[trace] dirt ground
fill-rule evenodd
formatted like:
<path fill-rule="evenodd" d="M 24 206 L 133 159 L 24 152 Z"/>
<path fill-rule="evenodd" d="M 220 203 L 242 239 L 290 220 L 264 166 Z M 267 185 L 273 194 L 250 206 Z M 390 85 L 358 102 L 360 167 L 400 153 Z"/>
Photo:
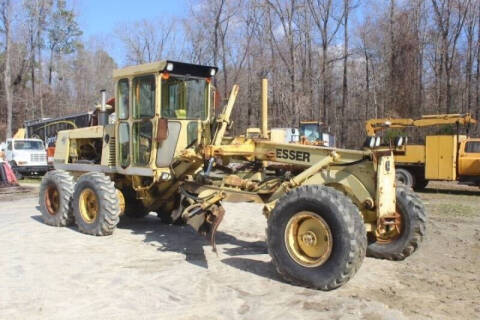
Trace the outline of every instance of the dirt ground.
<path fill-rule="evenodd" d="M 188 227 L 163 225 L 153 214 L 142 220 L 122 220 L 112 237 L 95 237 L 82 234 L 74 228 L 54 228 L 42 223 L 37 205 L 36 188 L 30 185 L 16 193 L 0 192 L 0 319 L 263 319 L 480 319 L 480 190 L 436 182 L 420 195 L 427 206 L 429 217 L 427 236 L 419 251 L 405 261 L 393 262 L 366 258 L 357 275 L 344 286 L 334 291 L 324 292 L 297 287 L 283 282 L 276 273 L 270 261 L 264 240 L 266 221 L 260 213 L 260 206 L 250 204 L 226 204 L 227 214 L 217 237 L 219 252 L 217 256 L 203 239 Z"/>

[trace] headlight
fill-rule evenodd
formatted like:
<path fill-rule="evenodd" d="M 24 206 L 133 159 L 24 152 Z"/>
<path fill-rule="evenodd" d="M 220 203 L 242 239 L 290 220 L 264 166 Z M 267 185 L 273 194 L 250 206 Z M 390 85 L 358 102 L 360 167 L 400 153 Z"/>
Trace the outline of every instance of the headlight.
<path fill-rule="evenodd" d="M 379 147 L 381 142 L 381 139 L 379 135 L 377 138 L 376 136 L 375 143 L 375 147 Z"/>
<path fill-rule="evenodd" d="M 163 180 L 169 180 L 171 176 L 170 175 L 168 172 L 163 172 L 160 177 L 162 181 Z"/>
<path fill-rule="evenodd" d="M 369 142 L 369 147 L 372 148 L 375 146 L 375 139 L 376 141 L 375 137 L 370 137 Z"/>
<path fill-rule="evenodd" d="M 396 145 L 397 147 L 401 147 L 403 144 L 403 140 L 404 140 L 402 136 L 401 136 L 399 137 L 398 137 Z"/>
<path fill-rule="evenodd" d="M 173 63 L 169 62 L 168 64 L 167 62 L 166 70 L 170 72 L 173 71 L 174 67 Z"/>
<path fill-rule="evenodd" d="M 216 71 L 213 67 L 210 71 L 210 76 L 213 76 L 211 77 L 215 76 L 216 72 Z"/>

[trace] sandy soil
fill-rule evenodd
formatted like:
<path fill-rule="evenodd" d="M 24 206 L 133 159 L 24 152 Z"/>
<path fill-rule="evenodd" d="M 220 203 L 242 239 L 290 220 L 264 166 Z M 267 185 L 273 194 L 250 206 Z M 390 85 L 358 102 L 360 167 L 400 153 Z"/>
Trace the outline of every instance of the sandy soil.
<path fill-rule="evenodd" d="M 293 286 L 282 281 L 271 264 L 264 241 L 266 222 L 257 205 L 247 204 L 226 205 L 227 214 L 217 237 L 219 252 L 217 256 L 203 239 L 187 227 L 163 225 L 153 214 L 142 220 L 123 219 L 112 237 L 93 237 L 79 233 L 75 228 L 54 228 L 41 223 L 34 188 L 13 196 L 0 196 L 0 319 L 242 319 L 472 319 L 480 317 L 480 206 L 478 189 L 458 188 L 454 191 L 441 190 L 451 188 L 452 184 L 434 184 L 435 189 L 420 194 L 429 212 L 428 235 L 420 250 L 406 261 L 392 262 L 367 258 L 354 279 L 341 288 L 330 292 L 322 292 Z"/>

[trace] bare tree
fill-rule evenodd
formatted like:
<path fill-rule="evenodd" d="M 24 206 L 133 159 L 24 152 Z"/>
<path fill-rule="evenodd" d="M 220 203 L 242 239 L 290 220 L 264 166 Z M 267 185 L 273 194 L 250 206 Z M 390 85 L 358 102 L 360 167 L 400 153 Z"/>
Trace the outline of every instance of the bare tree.
<path fill-rule="evenodd" d="M 323 113 L 321 113 L 319 108 L 319 118 L 323 118 L 325 123 L 330 123 L 330 118 L 328 114 L 328 107 L 330 104 L 330 93 L 329 72 L 328 66 L 330 62 L 329 59 L 328 50 L 343 21 L 343 11 L 338 12 L 343 8 L 337 8 L 335 5 L 336 2 L 331 0 L 306 0 L 310 8 L 313 20 L 320 34 L 320 39 L 322 51 L 321 73 L 322 91 L 322 101 Z"/>
<path fill-rule="evenodd" d="M 473 66 L 473 61 L 475 53 L 475 49 L 474 40 L 475 35 L 474 33 L 477 23 L 477 17 L 480 4 L 476 2 L 472 7 L 467 13 L 466 20 L 466 26 L 465 31 L 467 42 L 466 56 L 465 69 L 465 80 L 466 102 L 465 106 L 462 111 L 465 112 L 470 112 L 472 107 L 472 88 Z"/>
<path fill-rule="evenodd" d="M 126 50 L 126 64 L 142 64 L 160 60 L 165 58 L 165 56 L 173 46 L 174 39 L 174 30 L 175 22 L 157 19 L 153 21 L 143 19 L 143 20 L 130 24 L 123 23 L 116 27 L 116 31 Z"/>
<path fill-rule="evenodd" d="M 4 83 L 5 93 L 7 108 L 7 118 L 6 137 L 11 139 L 12 135 L 12 95 L 13 97 L 12 89 L 10 68 L 11 34 L 10 36 L 11 18 L 11 5 L 10 0 L 2 0 L 0 5 L 1 11 L 1 17 L 2 27 L 5 37 L 5 56 L 4 79 Z"/>
<path fill-rule="evenodd" d="M 463 27 L 467 13 L 470 7 L 471 0 L 431 0 L 435 15 L 435 20 L 440 36 L 440 49 L 439 72 L 438 72 L 440 84 L 438 91 L 438 109 L 442 110 L 443 98 L 445 95 L 446 113 L 451 113 L 453 105 L 452 92 L 452 72 L 457 52 L 457 43 Z M 443 91 L 442 85 L 445 85 L 445 91 Z"/>
<path fill-rule="evenodd" d="M 273 2 L 269 0 L 265 0 L 267 7 L 269 26 L 271 45 L 275 48 L 277 53 L 284 65 L 289 77 L 289 84 L 290 92 L 288 102 L 290 109 L 290 114 L 293 114 L 291 124 L 296 124 L 299 120 L 299 111 L 296 101 L 296 66 L 295 51 L 296 47 L 295 40 L 295 19 L 297 8 L 297 4 L 296 0 L 281 1 L 277 0 Z M 287 50 L 286 55 L 284 52 L 280 38 L 285 39 Z M 276 25 L 273 21 L 276 17 L 279 22 L 279 29 L 276 29 Z"/>
<path fill-rule="evenodd" d="M 44 118 L 42 86 L 43 79 L 42 66 L 42 51 L 44 44 L 43 34 L 46 28 L 47 21 L 50 14 L 53 3 L 52 0 L 25 0 L 24 4 L 27 15 L 27 21 L 29 33 L 30 51 L 31 62 L 30 63 L 31 70 L 32 106 L 32 110 L 34 110 L 33 106 L 35 102 L 36 94 L 35 90 L 36 86 L 36 76 L 35 69 L 38 68 L 39 82 L 39 101 L 40 117 Z"/>
<path fill-rule="evenodd" d="M 348 105 L 348 57 L 349 53 L 348 33 L 348 20 L 350 9 L 350 0 L 344 0 L 344 31 L 343 66 L 342 91 L 341 117 L 341 129 L 336 131 L 340 133 L 340 145 L 343 146 L 345 145 L 347 136 L 347 125 L 345 115 L 345 111 Z"/>

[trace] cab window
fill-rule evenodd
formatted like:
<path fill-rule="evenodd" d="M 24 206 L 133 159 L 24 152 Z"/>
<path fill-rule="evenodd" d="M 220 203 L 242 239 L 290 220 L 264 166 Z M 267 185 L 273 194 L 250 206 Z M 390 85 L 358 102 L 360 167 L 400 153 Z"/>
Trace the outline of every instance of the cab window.
<path fill-rule="evenodd" d="M 43 150 L 44 148 L 43 143 L 42 141 L 26 140 L 21 140 L 19 141 L 14 141 L 14 146 L 15 150 Z"/>
<path fill-rule="evenodd" d="M 196 142 L 198 137 L 198 122 L 190 122 L 187 126 L 187 146 L 190 146 Z"/>
<path fill-rule="evenodd" d="M 466 143 L 465 150 L 466 153 L 480 153 L 480 141 L 471 141 Z"/>
<path fill-rule="evenodd" d="M 144 166 L 149 165 L 152 142 L 152 133 L 153 127 L 152 122 L 147 120 L 148 121 L 135 122 L 133 125 L 133 161 L 135 165 L 140 166 Z"/>
<path fill-rule="evenodd" d="M 118 115 L 119 119 L 128 119 L 129 115 L 129 83 L 128 79 L 123 79 L 118 82 L 117 91 L 118 89 Z"/>
<path fill-rule="evenodd" d="M 191 78 L 170 76 L 168 79 L 162 79 L 162 117 L 173 119 L 177 119 L 202 120 L 206 119 L 207 111 L 207 105 L 208 97 L 207 93 L 208 89 L 208 82 L 204 79 L 197 79 Z"/>
<path fill-rule="evenodd" d="M 130 145 L 129 128 L 129 124 L 125 122 L 121 122 L 123 123 L 120 123 L 118 128 L 119 134 L 118 144 L 119 148 L 120 162 L 121 166 L 124 168 L 128 167 L 130 163 L 130 149 L 129 151 Z"/>
<path fill-rule="evenodd" d="M 134 98 L 133 111 L 133 115 L 135 119 L 146 118 L 150 118 L 154 116 L 155 112 L 155 78 L 153 74 L 149 76 L 139 77 L 134 79 L 133 83 L 134 91 L 133 100 Z"/>

